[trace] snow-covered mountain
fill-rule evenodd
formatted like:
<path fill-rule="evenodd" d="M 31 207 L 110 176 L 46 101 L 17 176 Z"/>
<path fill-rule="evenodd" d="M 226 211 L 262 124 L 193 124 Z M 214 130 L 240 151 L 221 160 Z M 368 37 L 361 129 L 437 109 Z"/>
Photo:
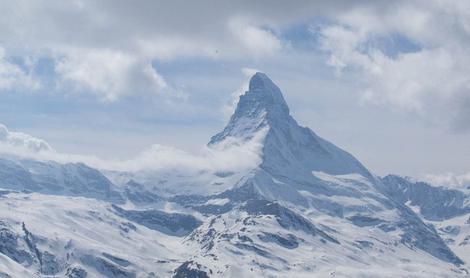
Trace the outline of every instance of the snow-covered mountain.
<path fill-rule="evenodd" d="M 44 162 L 27 159 L 14 160 L 0 159 L 0 187 L 7 189 L 35 192 L 53 195 L 79 196 L 104 200 L 119 203 L 124 202 L 124 199 L 119 192 L 115 191 L 115 187 L 101 172 L 82 163 L 74 163 L 60 164 L 52 161 Z"/>
<path fill-rule="evenodd" d="M 424 221 L 436 227 L 438 232 L 452 250 L 466 262 L 470 261 L 470 195 L 467 190 L 462 191 L 441 186 L 437 187 L 421 181 L 413 181 L 408 178 L 392 175 L 388 175 L 382 179 L 386 185 L 386 189 L 390 197 L 398 202 L 406 205 L 416 212 Z"/>
<path fill-rule="evenodd" d="M 20 159 L 0 159 L 0 214 L 0 277 L 168 277 L 468 277 L 467 263 L 469 246 L 460 242 L 468 242 L 459 231 L 469 232 L 470 220 L 463 221 L 468 215 L 468 197 L 467 193 L 411 183 L 405 179 L 390 176 L 382 179 L 374 176 L 353 156 L 299 124 L 290 116 L 288 107 L 279 88 L 263 73 L 256 73 L 250 80 L 249 89 L 240 99 L 237 108 L 224 130 L 211 138 L 207 147 L 220 150 L 256 143 L 261 146 L 259 163 L 248 170 L 236 171 L 186 173 L 182 170 L 127 172 L 98 171 L 83 164 L 62 164 Z M 451 225 L 445 221 L 458 222 L 458 234 Z M 458 243 L 460 247 L 450 246 L 451 240 Z"/>
<path fill-rule="evenodd" d="M 398 202 L 414 207 L 421 216 L 427 220 L 436 221 L 445 220 L 470 213 L 470 195 L 463 191 L 442 187 L 433 186 L 425 182 L 415 181 L 402 177 L 394 175 L 388 175 L 382 179 L 382 180 L 386 186 L 385 189 L 389 197 Z"/>
<path fill-rule="evenodd" d="M 310 129 L 299 126 L 295 120 L 290 116 L 288 107 L 279 88 L 263 73 L 257 73 L 250 79 L 249 90 L 241 96 L 236 110 L 225 129 L 211 138 L 209 145 L 215 145 L 233 138 L 240 138 L 247 140 L 254 138 L 257 133 L 265 132 L 263 143 L 263 161 L 260 167 L 268 171 L 277 172 L 281 175 L 292 176 L 299 173 L 308 172 L 308 181 L 312 171 L 319 171 L 334 175 L 357 173 L 365 177 L 370 177 L 370 173 L 354 157 L 318 136 Z"/>

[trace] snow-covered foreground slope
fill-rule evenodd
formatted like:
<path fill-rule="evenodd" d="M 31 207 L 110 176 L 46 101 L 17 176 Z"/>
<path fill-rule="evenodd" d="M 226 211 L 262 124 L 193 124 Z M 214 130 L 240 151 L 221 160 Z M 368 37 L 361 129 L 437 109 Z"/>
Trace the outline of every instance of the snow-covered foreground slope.
<path fill-rule="evenodd" d="M 227 212 L 219 215 L 196 215 L 201 222 L 193 222 L 175 217 L 162 223 L 162 214 L 153 220 L 148 209 L 144 218 L 123 214 L 123 210 L 101 201 L 84 198 L 17 193 L 11 193 L 2 196 L 0 204 L 0 216 L 1 258 L 0 271 L 14 277 L 28 277 L 53 275 L 61 277 L 168 277 L 180 274 L 175 277 L 280 277 L 310 277 L 314 273 L 320 277 L 356 277 L 362 275 L 373 277 L 449 277 L 466 276 L 458 267 L 437 259 L 426 252 L 403 246 L 399 235 L 369 226 L 366 228 L 352 224 L 348 219 L 341 220 L 326 215 L 313 217 L 308 213 L 290 209 L 268 201 L 254 200 L 241 204 Z M 189 233 L 174 233 L 188 229 Z M 186 272 L 197 276 L 183 276 Z"/>
<path fill-rule="evenodd" d="M 148 228 L 124 217 L 117 213 L 110 204 L 92 199 L 34 194 L 13 193 L 1 196 L 0 209 L 0 252 L 11 259 L 8 265 L 0 265 L 0 271 L 7 273 L 12 277 L 17 277 L 28 269 L 29 273 L 36 273 L 44 276 L 51 275 L 57 275 L 61 277 L 137 277 L 153 277 L 152 272 L 164 277 L 169 275 L 181 263 L 181 259 L 187 256 L 180 237 L 172 236 L 154 229 Z"/>
<path fill-rule="evenodd" d="M 469 246 L 459 244 L 465 241 L 464 235 L 449 236 L 449 226 L 456 221 L 460 230 L 467 234 L 469 223 L 462 218 L 468 211 L 464 204 L 467 197 L 455 192 L 436 193 L 434 189 L 404 185 L 395 179 L 381 179 L 374 176 L 352 155 L 323 139 L 309 129 L 298 125 L 292 117 L 280 90 L 265 74 L 257 73 L 251 79 L 249 89 L 240 99 L 236 110 L 225 129 L 210 140 L 208 147 L 219 151 L 258 145 L 260 161 L 250 161 L 251 168 L 240 170 L 188 172 L 182 169 L 130 172 L 99 171 L 82 164 L 63 164 L 16 159 L 0 160 L 0 187 L 5 188 L 0 197 L 0 271 L 14 277 L 33 275 L 44 277 L 359 277 L 468 277 L 467 263 Z M 245 159 L 254 158 L 245 152 L 239 152 Z"/>

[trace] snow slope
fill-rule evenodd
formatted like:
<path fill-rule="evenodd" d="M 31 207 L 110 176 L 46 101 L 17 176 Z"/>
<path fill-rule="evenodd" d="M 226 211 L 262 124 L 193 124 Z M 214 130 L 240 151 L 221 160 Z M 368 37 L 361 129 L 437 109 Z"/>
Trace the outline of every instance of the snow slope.
<path fill-rule="evenodd" d="M 441 186 L 434 186 L 424 182 L 418 181 L 413 181 L 408 178 L 392 175 L 388 175 L 382 179 L 387 186 L 387 191 L 390 197 L 398 202 L 405 204 L 412 209 L 425 220 L 428 224 L 433 225 L 449 247 L 461 258 L 466 262 L 470 262 L 470 195 L 467 190 L 462 191 Z"/>
<path fill-rule="evenodd" d="M 170 273 L 180 264 L 185 252 L 179 237 L 172 236 L 128 220 L 115 211 L 109 203 L 87 198 L 56 196 L 37 194 L 12 193 L 2 196 L 0 204 L 0 251 L 18 264 L 9 263 L 12 267 L 6 264 L 0 267 L 1 271 L 8 273 L 20 273 L 26 268 L 32 273 L 43 276 L 54 275 L 61 277 L 74 277 L 70 273 L 87 273 L 87 277 L 151 277 L 152 272 L 162 275 Z"/>

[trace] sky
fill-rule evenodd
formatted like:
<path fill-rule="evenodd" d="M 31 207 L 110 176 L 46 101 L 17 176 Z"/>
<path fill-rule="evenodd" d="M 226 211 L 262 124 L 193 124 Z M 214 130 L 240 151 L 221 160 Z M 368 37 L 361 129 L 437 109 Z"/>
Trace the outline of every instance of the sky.
<path fill-rule="evenodd" d="M 20 131 L 43 139 L 55 149 L 64 153 L 95 156 L 104 159 L 128 159 L 155 144 L 169 146 L 196 154 L 227 122 L 236 100 L 252 72 L 264 71 L 282 90 L 294 117 L 300 123 L 353 154 L 375 173 L 381 175 L 392 173 L 447 182 L 459 182 L 470 173 L 470 20 L 470 1 L 218 1 L 98 1 L 94 0 L 48 1 L 0 1 L 0 122 L 13 131 Z"/>

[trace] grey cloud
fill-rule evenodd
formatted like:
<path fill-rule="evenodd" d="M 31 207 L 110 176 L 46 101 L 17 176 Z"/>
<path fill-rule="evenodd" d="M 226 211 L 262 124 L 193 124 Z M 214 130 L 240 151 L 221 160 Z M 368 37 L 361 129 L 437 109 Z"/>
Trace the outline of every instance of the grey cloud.
<path fill-rule="evenodd" d="M 470 130 L 470 93 L 467 94 L 469 95 L 464 95 L 464 96 L 456 99 L 455 102 L 455 106 L 451 124 L 455 132 L 469 132 Z"/>
<path fill-rule="evenodd" d="M 278 29 L 290 24 L 295 24 L 312 18 L 316 16 L 329 16 L 334 15 L 339 11 L 345 11 L 364 2 L 338 1 L 298 1 L 294 3 L 287 1 L 143 1 L 134 2 L 121 0 L 113 1 L 29 1 L 19 0 L 14 2 L 8 1 L 0 1 L 3 15 L 0 21 L 0 33 L 3 39 L 2 44 L 10 44 L 23 47 L 31 42 L 41 46 L 50 47 L 59 47 L 63 45 L 73 45 L 77 47 L 108 47 L 133 50 L 137 41 L 142 40 L 180 37 L 184 36 L 196 40 L 209 40 L 216 42 L 221 39 L 229 40 L 228 21 L 233 18 L 242 18 L 253 24 Z"/>
<path fill-rule="evenodd" d="M 335 23 L 327 25 L 320 29 L 322 49 L 331 55 L 327 63 L 341 72 L 347 69 L 352 69 L 360 73 L 361 80 L 364 84 L 361 101 L 388 106 L 416 113 L 426 120 L 436 124 L 455 125 L 461 129 L 467 125 L 468 119 L 467 100 L 470 96 L 470 79 L 469 75 L 470 56 L 467 50 L 470 43 L 470 4 L 465 1 L 410 1 L 388 6 L 372 5 L 368 7 L 358 7 L 338 14 Z M 378 37 L 391 37 L 395 34 L 399 34 L 421 47 L 411 52 L 403 52 L 393 57 L 384 52 L 381 48 L 369 43 Z"/>
<path fill-rule="evenodd" d="M 56 76 L 59 87 L 81 92 L 90 92 L 105 100 L 115 100 L 124 95 L 144 90 L 153 93 L 164 90 L 173 91 L 155 68 L 149 66 L 152 60 L 202 56 L 225 60 L 234 60 L 244 57 L 256 58 L 273 55 L 283 49 L 284 43 L 277 37 L 277 33 L 287 26 L 308 20 L 317 15 L 334 14 L 338 9 L 343 10 L 353 5 L 348 1 L 321 2 L 313 1 L 298 1 L 294 4 L 284 1 L 145 1 L 132 2 L 120 0 L 114 1 L 93 1 L 89 0 L 63 1 L 8 1 L 0 0 L 2 15 L 0 19 L 0 47 L 4 47 L 6 55 L 22 57 L 48 56 L 54 59 Z M 117 58 L 122 58 L 122 63 L 116 63 Z M 8 81 L 14 85 L 22 82 Z"/>

